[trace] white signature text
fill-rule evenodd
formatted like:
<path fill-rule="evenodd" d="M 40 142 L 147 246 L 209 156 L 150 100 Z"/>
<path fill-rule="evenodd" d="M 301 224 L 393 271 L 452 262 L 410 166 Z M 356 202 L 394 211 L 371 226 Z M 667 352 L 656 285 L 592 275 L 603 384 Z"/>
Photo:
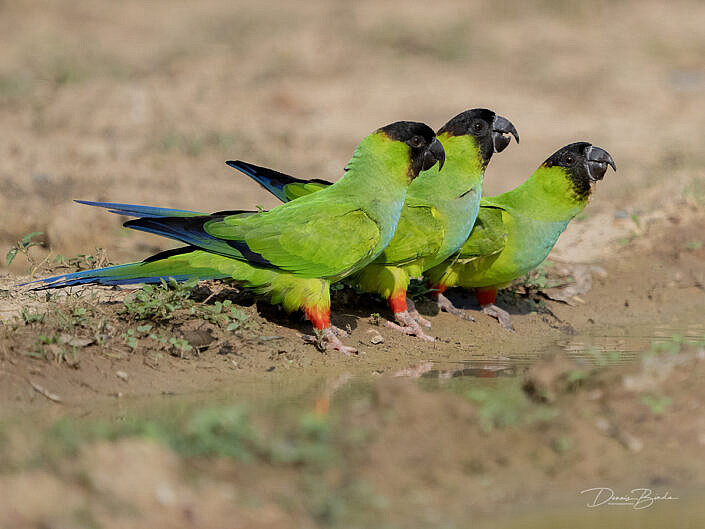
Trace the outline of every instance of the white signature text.
<path fill-rule="evenodd" d="M 588 509 L 606 505 L 613 506 L 629 506 L 636 510 L 648 508 L 654 505 L 657 501 L 670 500 L 677 500 L 680 498 L 672 496 L 668 491 L 662 494 L 656 493 L 653 489 L 647 488 L 638 488 L 632 489 L 627 495 L 616 495 L 613 489 L 606 487 L 594 487 L 580 492 L 580 494 L 586 494 L 592 499 L 587 504 Z"/>

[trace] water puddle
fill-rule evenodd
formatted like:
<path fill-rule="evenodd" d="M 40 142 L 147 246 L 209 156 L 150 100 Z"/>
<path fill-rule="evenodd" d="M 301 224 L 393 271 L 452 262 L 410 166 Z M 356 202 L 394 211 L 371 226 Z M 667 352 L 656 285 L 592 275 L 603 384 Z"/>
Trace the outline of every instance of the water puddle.
<path fill-rule="evenodd" d="M 614 329 L 589 335 L 577 335 L 546 343 L 526 343 L 526 351 L 513 351 L 505 355 L 485 356 L 479 354 L 471 358 L 457 361 L 432 361 L 425 365 L 407 371 L 409 376 L 445 379 L 461 377 L 492 378 L 520 375 L 546 353 L 563 353 L 581 365 L 595 367 L 628 364 L 638 360 L 642 355 L 651 352 L 670 352 L 677 353 L 684 344 L 705 344 L 705 324 L 688 324 L 686 325 L 643 325 L 620 329 Z"/>

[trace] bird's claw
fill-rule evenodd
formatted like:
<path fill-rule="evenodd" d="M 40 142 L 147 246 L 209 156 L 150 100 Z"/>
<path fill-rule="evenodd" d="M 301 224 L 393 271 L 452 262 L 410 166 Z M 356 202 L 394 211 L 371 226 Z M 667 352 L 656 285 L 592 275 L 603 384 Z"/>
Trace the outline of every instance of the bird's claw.
<path fill-rule="evenodd" d="M 424 333 L 419 324 L 407 311 L 404 312 L 396 313 L 394 318 L 400 323 L 396 323 L 388 321 L 385 324 L 386 327 L 394 329 L 408 335 L 415 336 L 423 340 L 431 342 L 435 342 L 435 338 Z"/>
<path fill-rule="evenodd" d="M 473 317 L 465 311 L 454 306 L 452 302 L 448 298 L 442 294 L 438 294 L 437 300 L 437 304 L 439 311 L 444 311 L 456 316 L 462 319 L 469 321 L 475 321 L 474 317 Z"/>
<path fill-rule="evenodd" d="M 428 328 L 432 326 L 430 321 L 422 317 L 416 308 L 415 304 L 411 298 L 407 298 L 407 302 L 408 312 L 411 317 L 420 324 Z"/>
<path fill-rule="evenodd" d="M 498 320 L 499 324 L 507 331 L 514 332 L 509 313 L 494 304 L 482 305 L 482 312 Z"/>
<path fill-rule="evenodd" d="M 348 356 L 349 356 L 358 352 L 357 348 L 346 346 L 342 343 L 336 334 L 336 332 L 343 332 L 347 336 L 346 332 L 339 329 L 333 330 L 334 328 L 329 327 L 322 330 L 316 330 L 316 335 L 303 335 L 303 339 L 308 343 L 312 343 L 322 352 L 328 349 L 338 350 Z"/>

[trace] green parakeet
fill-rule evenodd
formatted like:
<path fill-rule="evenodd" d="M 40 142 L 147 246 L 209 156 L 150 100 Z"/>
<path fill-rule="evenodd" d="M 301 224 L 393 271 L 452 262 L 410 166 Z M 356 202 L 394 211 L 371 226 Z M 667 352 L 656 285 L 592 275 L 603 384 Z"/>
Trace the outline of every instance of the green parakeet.
<path fill-rule="evenodd" d="M 446 151 L 446 164 L 441 173 L 435 167 L 424 172 L 410 185 L 395 235 L 385 250 L 370 264 L 354 275 L 351 280 L 364 291 L 379 294 L 388 301 L 397 323 L 388 322 L 388 326 L 430 341 L 435 340 L 422 331 L 419 321 L 430 327 L 430 323 L 419 316 L 406 294 L 411 277 L 421 277 L 424 271 L 441 263 L 459 248 L 468 237 L 479 208 L 484 171 L 494 152 L 501 152 L 510 143 L 510 133 L 519 141 L 518 133 L 510 121 L 488 109 L 473 109 L 458 114 L 437 131 L 437 136 Z M 295 200 L 324 189 L 332 184 L 323 180 L 304 180 L 242 162 L 238 162 L 232 165 L 254 179 L 283 201 Z"/>
<path fill-rule="evenodd" d="M 426 271 L 425 276 L 442 309 L 457 315 L 463 314 L 442 294 L 445 289 L 456 286 L 474 289 L 484 312 L 498 319 L 502 326 L 512 330 L 508 313 L 495 305 L 497 291 L 542 263 L 571 219 L 581 212 L 587 204 L 596 182 L 603 178 L 609 165 L 616 171 L 616 166 L 611 156 L 604 150 L 585 142 L 577 142 L 565 146 L 549 157 L 533 174 L 529 179 L 514 189 L 498 196 L 483 198 L 475 226 L 462 248 L 443 263 Z"/>
<path fill-rule="evenodd" d="M 386 248 L 396 228 L 409 184 L 422 171 L 444 163 L 444 151 L 431 128 L 421 123 L 402 121 L 378 129 L 359 144 L 341 179 L 323 191 L 277 207 L 267 212 L 223 212 L 207 215 L 196 212 L 107 203 L 92 203 L 115 212 L 140 217 L 124 224 L 128 227 L 161 235 L 182 241 L 190 246 L 155 255 L 141 262 L 58 276 L 42 280 L 40 288 L 54 288 L 89 283 L 112 285 L 129 283 L 158 282 L 162 279 L 231 279 L 291 311 L 301 308 L 313 325 L 320 344 L 348 353 L 355 351 L 341 343 L 330 323 L 330 283 L 342 279 L 369 264 Z"/>

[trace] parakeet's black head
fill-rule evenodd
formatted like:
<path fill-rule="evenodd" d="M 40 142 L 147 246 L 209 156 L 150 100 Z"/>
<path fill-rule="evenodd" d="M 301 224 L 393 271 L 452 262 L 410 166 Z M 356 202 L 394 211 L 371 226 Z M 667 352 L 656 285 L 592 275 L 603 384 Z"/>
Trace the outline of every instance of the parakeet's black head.
<path fill-rule="evenodd" d="M 477 108 L 462 112 L 447 122 L 436 134 L 446 133 L 451 136 L 457 136 L 470 135 L 474 137 L 480 150 L 483 166 L 487 165 L 493 153 L 503 151 L 511 141 L 510 134 L 519 142 L 518 132 L 512 123 L 507 119 L 496 114 L 492 110 Z"/>
<path fill-rule="evenodd" d="M 609 164 L 616 172 L 616 165 L 611 156 L 608 152 L 587 142 L 575 142 L 560 149 L 546 160 L 543 165 L 547 167 L 559 166 L 564 168 L 573 185 L 574 192 L 578 198 L 585 198 L 591 194 L 593 183 L 603 179 Z"/>
<path fill-rule="evenodd" d="M 445 160 L 445 153 L 441 144 L 436 138 L 434 132 L 430 127 L 423 123 L 407 121 L 399 121 L 378 129 L 387 135 L 391 140 L 403 142 L 410 147 L 410 161 L 409 176 L 412 180 L 417 177 L 420 172 L 429 169 L 438 163 L 441 170 Z"/>

